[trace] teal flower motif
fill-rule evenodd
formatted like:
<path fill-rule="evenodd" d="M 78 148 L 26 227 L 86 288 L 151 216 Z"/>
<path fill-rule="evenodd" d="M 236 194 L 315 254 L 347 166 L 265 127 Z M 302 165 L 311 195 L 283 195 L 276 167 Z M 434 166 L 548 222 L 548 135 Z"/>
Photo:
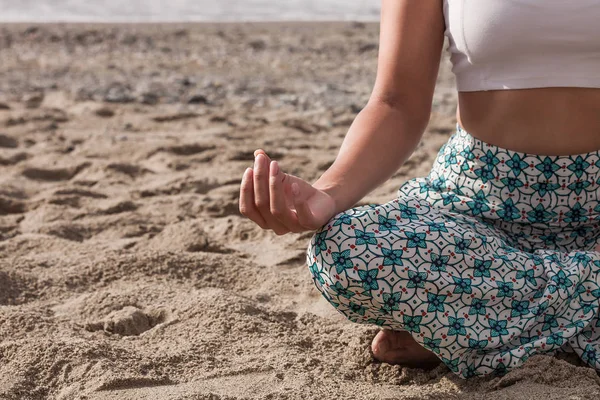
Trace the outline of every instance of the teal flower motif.
<path fill-rule="evenodd" d="M 561 187 L 560 186 L 559 184 L 558 184 L 546 182 L 538 182 L 532 185 L 531 184 L 531 188 L 537 191 L 538 195 L 541 197 L 545 196 L 548 192 L 551 192 Z"/>
<path fill-rule="evenodd" d="M 360 315 L 363 316 L 365 315 L 365 311 L 366 311 L 365 307 L 357 304 L 353 302 L 350 302 L 349 307 L 351 311 Z"/>
<path fill-rule="evenodd" d="M 476 156 L 475 155 L 472 148 L 470 146 L 466 146 L 463 150 L 460 151 L 459 155 L 463 158 L 469 161 L 470 161 L 474 160 Z"/>
<path fill-rule="evenodd" d="M 428 305 L 427 312 L 432 312 L 437 311 L 444 312 L 445 308 L 444 303 L 447 297 L 446 295 L 441 295 L 429 292 L 427 295 L 428 301 Z"/>
<path fill-rule="evenodd" d="M 515 205 L 512 199 L 510 198 L 502 203 L 501 207 L 497 211 L 498 216 L 500 216 L 503 220 L 508 221 L 512 221 L 518 219 L 520 216 L 519 209 Z"/>
<path fill-rule="evenodd" d="M 382 326 L 387 322 L 383 319 L 379 318 L 373 319 L 375 318 L 371 318 L 367 320 L 368 325 L 369 324 L 373 324 L 381 327 Z"/>
<path fill-rule="evenodd" d="M 457 164 L 457 153 L 455 149 L 451 149 L 450 151 L 445 154 L 444 165 L 447 168 L 453 165 Z"/>
<path fill-rule="evenodd" d="M 570 165 L 568 167 L 569 170 L 573 171 L 578 178 L 582 178 L 581 177 L 586 170 L 591 164 L 583 159 L 581 156 L 578 156 L 576 160 Z"/>
<path fill-rule="evenodd" d="M 506 162 L 507 165 L 512 171 L 516 178 L 520 174 L 529 166 L 529 164 L 523 161 L 521 157 L 517 154 L 514 154 L 513 157 Z"/>
<path fill-rule="evenodd" d="M 460 254 L 466 254 L 471 244 L 471 240 L 467 240 L 463 238 L 454 236 L 455 246 L 455 253 Z"/>
<path fill-rule="evenodd" d="M 579 283 L 578 283 L 575 290 L 576 290 L 576 294 L 579 295 L 586 292 L 587 290 L 585 286 L 583 284 Z"/>
<path fill-rule="evenodd" d="M 596 350 L 591 344 L 587 344 L 584 351 L 581 356 L 582 360 L 591 365 L 595 365 L 598 359 L 598 355 Z"/>
<path fill-rule="evenodd" d="M 506 328 L 507 324 L 507 320 L 498 320 L 488 319 L 491 331 L 491 336 L 493 337 L 497 337 L 499 336 L 508 334 L 508 330 Z"/>
<path fill-rule="evenodd" d="M 342 225 L 343 224 L 348 225 L 352 225 L 352 219 L 350 215 L 343 213 L 345 214 L 343 214 L 337 218 L 333 225 L 334 226 Z"/>
<path fill-rule="evenodd" d="M 527 270 L 523 270 L 517 271 L 516 275 L 516 279 L 523 279 L 523 278 L 530 284 L 536 287 L 537 287 L 537 281 L 535 277 L 535 272 L 532 268 Z"/>
<path fill-rule="evenodd" d="M 442 191 L 446 189 L 447 187 L 447 181 L 445 177 L 441 176 L 437 178 L 431 183 L 431 188 L 432 188 L 437 191 Z"/>
<path fill-rule="evenodd" d="M 533 314 L 537 317 L 539 317 L 543 315 L 546 311 L 549 306 L 549 301 L 545 301 L 536 306 L 531 309 L 532 314 Z M 543 296 L 543 291 L 539 291 L 539 294 L 540 292 Z M 538 299 L 542 296 L 537 296 Z"/>
<path fill-rule="evenodd" d="M 466 278 L 462 278 L 454 277 L 453 275 L 452 279 L 453 278 L 455 285 L 453 292 L 454 293 L 458 294 L 463 293 L 472 294 L 471 279 Z"/>
<path fill-rule="evenodd" d="M 328 231 L 325 230 L 316 234 L 315 238 L 314 251 L 315 255 L 319 255 L 321 251 L 326 251 L 327 249 L 326 238 Z"/>
<path fill-rule="evenodd" d="M 345 297 L 348 299 L 352 298 L 355 294 L 356 293 L 344 287 L 340 282 L 336 282 L 335 285 L 329 287 L 337 294 L 337 295 Z"/>
<path fill-rule="evenodd" d="M 529 302 L 525 301 L 513 300 L 511 304 L 511 317 L 518 317 L 526 315 L 530 312 L 529 307 Z"/>
<path fill-rule="evenodd" d="M 513 283 L 511 282 L 506 282 L 498 281 L 497 284 L 498 290 L 497 297 L 509 297 L 513 296 L 514 292 L 513 287 Z"/>
<path fill-rule="evenodd" d="M 565 290 L 573 285 L 572 281 L 570 280 L 562 270 L 560 270 L 557 274 L 552 277 L 551 280 L 561 289 Z M 551 287 L 553 286 L 549 286 L 549 288 Z"/>
<path fill-rule="evenodd" d="M 462 374 L 466 379 L 471 378 L 476 376 L 481 375 L 481 374 L 477 372 L 475 366 L 473 365 L 468 365 L 466 369 L 465 369 Z"/>
<path fill-rule="evenodd" d="M 547 246 L 556 246 L 558 241 L 558 237 L 557 233 L 553 232 L 549 232 L 548 234 L 542 235 L 541 234 L 540 238 L 544 243 Z"/>
<path fill-rule="evenodd" d="M 415 287 L 423 288 L 425 287 L 425 283 L 427 278 L 427 273 L 423 272 L 419 272 L 409 271 L 408 270 L 409 280 L 406 286 L 408 288 L 417 288 Z"/>
<path fill-rule="evenodd" d="M 585 265 L 592 261 L 590 257 L 587 253 L 583 252 L 577 252 L 572 256 L 570 257 L 572 261 L 576 263 L 580 263 Z"/>
<path fill-rule="evenodd" d="M 420 333 L 420 328 L 419 324 L 420 324 L 422 320 L 422 316 L 413 316 L 403 315 L 403 328 L 410 332 L 419 333 Z"/>
<path fill-rule="evenodd" d="M 551 178 L 554 174 L 554 172 L 561 168 L 561 167 L 554 163 L 550 157 L 545 157 L 542 163 L 536 164 L 535 168 L 542 172 L 547 179 Z"/>
<path fill-rule="evenodd" d="M 487 312 L 486 305 L 489 301 L 489 299 L 484 300 L 482 299 L 474 298 L 471 304 L 469 311 L 469 315 L 485 315 Z"/>
<path fill-rule="evenodd" d="M 547 261 L 549 263 L 560 263 L 560 261 L 558 257 L 555 253 L 552 253 L 545 256 L 544 256 L 543 260 Z"/>
<path fill-rule="evenodd" d="M 468 201 L 466 204 L 470 209 L 473 215 L 481 215 L 482 213 L 490 210 L 490 207 L 488 206 L 486 201 L 483 201 L 478 199 L 476 200 Z"/>
<path fill-rule="evenodd" d="M 587 221 L 588 219 L 587 214 L 587 210 L 586 209 L 582 207 L 580 203 L 576 203 L 569 211 L 565 213 L 566 217 L 564 220 L 566 222 L 580 222 Z"/>
<path fill-rule="evenodd" d="M 362 245 L 366 244 L 377 245 L 377 241 L 373 232 L 366 232 L 355 228 L 354 232 L 356 239 L 355 244 L 358 245 Z"/>
<path fill-rule="evenodd" d="M 470 338 L 468 342 L 469 344 L 469 348 L 476 349 L 480 349 L 478 350 L 484 349 L 486 348 L 489 342 L 486 340 L 479 340 Z"/>
<path fill-rule="evenodd" d="M 390 294 L 391 293 L 384 293 L 383 296 L 383 301 L 382 310 L 387 311 L 385 312 L 398 311 L 399 309 L 399 305 L 401 293 L 399 292 L 398 292 Z"/>
<path fill-rule="evenodd" d="M 456 374 L 458 371 L 458 365 L 460 361 L 460 358 L 450 359 L 449 359 L 442 357 L 442 360 L 447 367 Z"/>
<path fill-rule="evenodd" d="M 377 278 L 379 271 L 378 269 L 372 269 L 367 271 L 363 270 L 358 270 L 358 274 L 363 284 L 364 290 L 375 290 L 379 289 Z"/>
<path fill-rule="evenodd" d="M 447 205 L 455 202 L 459 202 L 461 201 L 459 197 L 454 193 L 450 192 L 451 193 L 442 193 L 441 196 L 443 200 L 443 205 Z"/>
<path fill-rule="evenodd" d="M 474 265 L 475 270 L 472 276 L 479 277 L 491 277 L 490 272 L 491 267 L 492 265 L 492 261 L 490 260 L 486 260 L 476 259 L 474 260 L 475 266 Z"/>
<path fill-rule="evenodd" d="M 399 249 L 395 249 L 381 248 L 382 252 L 384 256 L 383 265 L 395 265 L 402 266 L 403 264 L 402 258 L 403 250 Z"/>
<path fill-rule="evenodd" d="M 400 228 L 396 225 L 397 221 L 396 219 L 388 218 L 380 214 L 378 217 L 379 230 L 382 231 L 398 231 Z"/>
<path fill-rule="evenodd" d="M 487 183 L 489 180 L 493 180 L 495 177 L 494 172 L 494 168 L 491 164 L 486 164 L 479 168 L 474 171 L 475 175 L 479 177 L 481 179 L 482 183 Z"/>
<path fill-rule="evenodd" d="M 591 184 L 590 182 L 586 180 L 587 181 L 577 181 L 572 183 L 567 186 L 570 190 L 574 191 L 577 195 L 580 195 L 582 191 L 588 188 Z"/>
<path fill-rule="evenodd" d="M 500 162 L 499 158 L 491 151 L 489 150 L 488 149 L 484 156 L 481 157 L 480 160 L 485 163 L 489 165 L 495 166 L 499 164 Z"/>
<path fill-rule="evenodd" d="M 429 182 L 427 178 L 425 180 L 421 181 L 419 181 L 419 185 L 420 189 L 419 193 L 425 193 L 429 192 L 430 188 Z"/>
<path fill-rule="evenodd" d="M 448 232 L 448 230 L 445 225 L 444 223 L 433 222 L 431 221 L 426 221 L 426 223 L 429 227 L 429 231 L 432 232 Z"/>
<path fill-rule="evenodd" d="M 540 337 L 536 335 L 535 335 L 528 337 L 524 336 L 520 337 L 519 341 L 520 343 L 520 345 L 526 345 L 530 343 L 532 343 L 538 340 L 539 340 Z"/>
<path fill-rule="evenodd" d="M 494 371 L 494 374 L 498 376 L 502 376 L 506 374 L 508 371 L 507 367 L 506 366 L 503 362 L 499 362 Z"/>
<path fill-rule="evenodd" d="M 425 240 L 426 237 L 426 233 L 405 232 L 405 234 L 408 240 L 407 241 L 407 245 L 405 245 L 409 248 L 427 248 L 427 244 Z"/>
<path fill-rule="evenodd" d="M 332 257 L 336 268 L 336 272 L 339 274 L 348 269 L 353 268 L 353 264 L 350 258 L 350 250 L 346 250 L 342 252 L 332 252 Z"/>
<path fill-rule="evenodd" d="M 398 207 L 399 210 L 402 218 L 410 220 L 418 220 L 419 218 L 415 207 L 410 207 L 403 204 L 399 204 Z"/>
<path fill-rule="evenodd" d="M 584 237 L 589 233 L 591 232 L 593 228 L 591 226 L 583 225 L 573 229 L 573 230 L 570 236 L 572 238 Z"/>
<path fill-rule="evenodd" d="M 582 306 L 581 310 L 583 314 L 586 314 L 590 312 L 595 310 L 597 305 L 595 305 L 591 303 L 582 303 L 581 302 Z"/>
<path fill-rule="evenodd" d="M 544 324 L 542 328 L 543 331 L 548 330 L 552 328 L 557 328 L 559 325 L 556 319 L 556 317 L 557 316 L 548 314 L 544 316 Z"/>
<path fill-rule="evenodd" d="M 431 253 L 431 266 L 430 268 L 432 271 L 436 271 L 445 272 L 447 267 L 450 256 L 441 256 L 437 254 L 433 253 Z"/>
<path fill-rule="evenodd" d="M 513 192 L 524 185 L 524 183 L 520 180 L 519 180 L 514 177 L 505 177 L 500 180 L 509 190 L 509 192 Z"/>
<path fill-rule="evenodd" d="M 533 223 L 545 223 L 550 222 L 552 218 L 554 218 L 557 214 L 553 211 L 547 211 L 542 204 L 538 204 L 535 209 L 527 213 L 529 221 Z"/>
<path fill-rule="evenodd" d="M 448 319 L 449 327 L 447 335 L 449 336 L 454 335 L 466 335 L 466 331 L 464 323 L 465 323 L 465 318 L 456 318 L 449 316 Z"/>
<path fill-rule="evenodd" d="M 428 348 L 431 351 L 438 354 L 440 353 L 440 349 L 441 339 L 432 339 L 428 337 L 424 337 L 424 347 Z"/>
<path fill-rule="evenodd" d="M 318 268 L 318 264 L 315 262 L 309 266 L 309 270 L 314 278 L 322 285 L 326 282 L 325 281 L 323 277 L 322 277 Z"/>
<path fill-rule="evenodd" d="M 547 340 L 547 344 L 549 344 L 562 345 L 565 341 L 564 337 L 562 332 L 554 332 L 549 336 Z"/>

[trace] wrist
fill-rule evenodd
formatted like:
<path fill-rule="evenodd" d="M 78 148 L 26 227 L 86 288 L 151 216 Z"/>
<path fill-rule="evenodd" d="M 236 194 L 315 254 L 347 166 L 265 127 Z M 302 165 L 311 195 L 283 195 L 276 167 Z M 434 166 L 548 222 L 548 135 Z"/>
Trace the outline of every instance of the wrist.
<path fill-rule="evenodd" d="M 342 192 L 341 187 L 337 184 L 330 183 L 317 181 L 312 186 L 317 189 L 329 195 L 334 202 L 335 206 L 335 213 L 345 210 L 345 197 Z"/>

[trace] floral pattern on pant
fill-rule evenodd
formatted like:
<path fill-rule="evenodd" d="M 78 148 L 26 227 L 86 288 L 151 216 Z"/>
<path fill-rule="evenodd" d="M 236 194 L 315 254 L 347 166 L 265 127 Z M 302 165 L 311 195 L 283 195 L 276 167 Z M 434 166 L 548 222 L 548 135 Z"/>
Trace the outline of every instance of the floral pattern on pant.
<path fill-rule="evenodd" d="M 307 249 L 307 262 L 316 287 L 335 308 L 353 322 L 373 324 L 392 329 L 408 331 L 418 343 L 435 353 L 453 372 L 464 378 L 496 372 L 503 373 L 522 364 L 530 356 L 538 353 L 575 352 L 589 365 L 600 371 L 600 253 L 593 251 L 600 238 L 600 205 L 598 198 L 600 179 L 600 152 L 569 156 L 540 156 L 503 149 L 476 139 L 457 125 L 457 130 L 441 148 L 428 176 L 410 180 L 400 187 L 396 198 L 384 204 L 363 205 L 338 213 L 312 236 Z"/>

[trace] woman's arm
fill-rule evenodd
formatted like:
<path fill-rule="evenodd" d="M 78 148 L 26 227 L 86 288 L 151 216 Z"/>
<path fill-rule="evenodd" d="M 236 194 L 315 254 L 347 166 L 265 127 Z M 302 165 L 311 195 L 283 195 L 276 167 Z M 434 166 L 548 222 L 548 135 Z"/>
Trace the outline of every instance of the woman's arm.
<path fill-rule="evenodd" d="M 445 24 L 443 13 L 443 4 L 441 0 L 383 0 L 381 9 L 380 42 L 376 82 L 367 105 L 355 118 L 341 146 L 335 161 L 312 186 L 329 194 L 336 200 L 336 213 L 349 209 L 368 193 L 390 178 L 412 154 L 418 144 L 429 121 L 432 100 L 443 48 Z"/>

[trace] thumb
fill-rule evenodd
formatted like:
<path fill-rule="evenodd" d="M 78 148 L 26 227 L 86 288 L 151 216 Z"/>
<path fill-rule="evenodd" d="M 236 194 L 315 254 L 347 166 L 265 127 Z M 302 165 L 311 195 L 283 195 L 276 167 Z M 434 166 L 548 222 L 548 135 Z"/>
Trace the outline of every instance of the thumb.
<path fill-rule="evenodd" d="M 317 228 L 316 220 L 308 204 L 307 200 L 311 194 L 308 190 L 301 191 L 299 186 L 297 182 L 293 182 L 291 185 L 292 199 L 295 206 L 299 224 L 306 228 L 313 229 Z"/>

